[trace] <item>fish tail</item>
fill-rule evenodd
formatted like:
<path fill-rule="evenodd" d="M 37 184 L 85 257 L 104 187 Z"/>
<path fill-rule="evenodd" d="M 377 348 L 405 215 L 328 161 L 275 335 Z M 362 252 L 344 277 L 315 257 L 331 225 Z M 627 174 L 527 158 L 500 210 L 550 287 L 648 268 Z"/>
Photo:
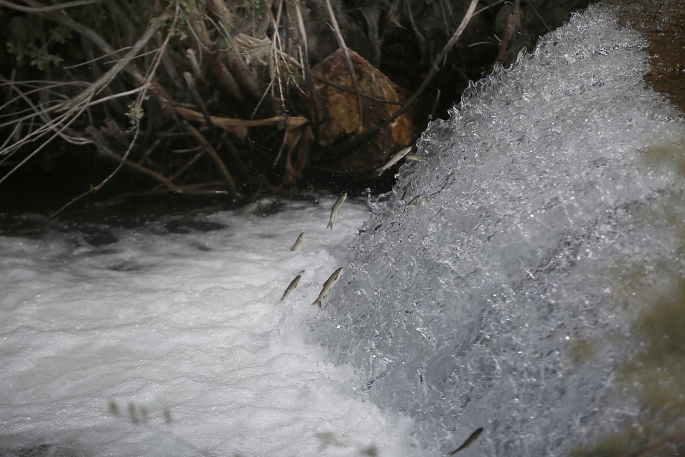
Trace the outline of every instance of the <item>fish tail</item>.
<path fill-rule="evenodd" d="M 327 228 L 332 230 L 333 228 L 333 226 L 332 221 L 329 221 L 326 227 Z"/>
<path fill-rule="evenodd" d="M 318 305 L 320 309 L 321 307 L 321 300 L 317 300 L 312 303 L 312 306 L 317 305 Z"/>
<path fill-rule="evenodd" d="M 375 170 L 378 174 L 378 176 L 382 175 L 382 173 L 386 170 L 382 167 L 380 168 L 379 168 Z"/>

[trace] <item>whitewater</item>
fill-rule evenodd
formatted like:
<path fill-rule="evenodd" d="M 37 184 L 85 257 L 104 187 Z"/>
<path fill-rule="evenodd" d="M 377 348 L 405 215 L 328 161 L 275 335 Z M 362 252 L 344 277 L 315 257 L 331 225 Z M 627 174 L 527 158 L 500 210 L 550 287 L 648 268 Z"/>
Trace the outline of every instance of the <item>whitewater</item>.
<path fill-rule="evenodd" d="M 469 88 L 447 120 L 432 122 L 414 151 L 428 160 L 401 164 L 394 189 L 385 195 L 344 202 L 331 231 L 325 228 L 335 196 L 292 202 L 267 199 L 237 211 L 91 222 L 0 214 L 0 455 L 414 456 L 448 455 L 471 436 L 477 437 L 461 456 L 565 456 L 628 428 L 640 433 L 653 416 L 635 391 L 649 386 L 638 381 L 621 384 L 618 379 L 645 347 L 634 324 L 649 310 L 650 297 L 671 292 L 685 275 L 685 184 L 682 157 L 685 122 L 664 97 L 645 87 L 642 77 L 649 69 L 644 40 L 634 31 L 618 26 L 612 9 L 596 4 L 541 40 L 535 50 Z M 328 277 L 341 266 L 344 270 L 320 309 L 312 305 Z M 655 440 L 685 423 L 684 415 L 655 424 Z M 281 302 L 284 290 L 299 273 L 303 277 L 292 295 Z M 289 251 L 301 231 L 306 235 L 300 251 Z M 673 377 L 658 378 L 654 385 L 681 384 Z M 626 292 L 630 283 L 638 283 L 640 293 Z"/>
<path fill-rule="evenodd" d="M 347 265 L 349 244 L 369 212 L 364 205 L 347 202 L 334 222 L 334 230 L 325 229 L 333 199 L 283 203 L 266 200 L 242 210 L 187 218 L 172 216 L 105 223 L 49 221 L 40 216 L 2 217 L 0 244 L 0 420 L 0 455 L 121 456 L 194 456 L 303 456 L 414 455 L 409 438 L 412 421 L 384 413 L 357 392 L 353 370 L 347 365 L 335 366 L 325 361 L 327 353 L 321 347 L 304 342 L 303 320 L 315 318 L 322 312 L 312 304 L 326 279 L 337 267 Z M 280 301 L 287 284 L 304 269 L 301 282 L 290 298 Z M 302 230 L 306 238 L 297 253 L 289 250 Z"/>

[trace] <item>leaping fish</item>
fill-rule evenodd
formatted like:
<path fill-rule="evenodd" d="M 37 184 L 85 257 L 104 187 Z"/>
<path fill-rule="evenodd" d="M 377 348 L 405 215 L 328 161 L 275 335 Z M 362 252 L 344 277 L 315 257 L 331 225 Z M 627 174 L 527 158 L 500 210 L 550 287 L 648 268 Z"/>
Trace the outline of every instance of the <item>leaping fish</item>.
<path fill-rule="evenodd" d="M 296 276 L 291 282 L 286 289 L 281 299 L 281 301 L 286 299 L 289 295 L 290 296 L 300 282 L 302 275 L 302 273 Z"/>
<path fill-rule="evenodd" d="M 477 429 L 465 440 L 465 441 L 460 447 L 453 451 L 447 454 L 448 456 L 452 456 L 461 451 L 467 448 L 476 441 L 485 428 L 481 427 Z"/>
<path fill-rule="evenodd" d="M 294 244 L 291 248 L 290 250 L 293 251 L 297 251 L 300 247 L 304 239 L 305 233 L 306 232 L 301 232 L 301 233 L 296 240 Z"/>
<path fill-rule="evenodd" d="M 316 300 L 311 305 L 318 305 L 321 309 L 322 300 L 330 291 L 339 278 L 343 270 L 342 266 L 336 270 L 329 278 L 324 284 L 321 292 Z"/>
<path fill-rule="evenodd" d="M 395 164 L 405 156 L 411 151 L 411 145 L 401 150 L 397 153 L 383 166 L 375 170 L 379 176 L 387 169 L 391 167 Z"/>
<path fill-rule="evenodd" d="M 330 218 L 328 223 L 326 227 L 332 229 L 333 227 L 333 221 L 339 210 L 341 206 L 345 200 L 347 196 L 347 193 L 343 193 L 332 207 Z"/>
<path fill-rule="evenodd" d="M 417 195 L 411 199 L 407 204 L 409 206 L 414 206 L 418 204 L 422 198 L 422 196 L 421 195 Z"/>
<path fill-rule="evenodd" d="M 426 162 L 429 160 L 425 158 L 425 157 L 414 154 L 407 154 L 404 159 L 416 161 Z"/>

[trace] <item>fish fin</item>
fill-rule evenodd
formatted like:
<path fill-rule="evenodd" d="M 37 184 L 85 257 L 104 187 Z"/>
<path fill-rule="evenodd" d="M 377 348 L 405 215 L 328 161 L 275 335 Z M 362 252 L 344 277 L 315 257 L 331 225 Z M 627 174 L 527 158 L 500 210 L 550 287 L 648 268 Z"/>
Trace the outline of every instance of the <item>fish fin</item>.
<path fill-rule="evenodd" d="M 385 170 L 382 166 L 381 168 L 379 168 L 375 170 L 378 174 L 378 176 L 381 176 Z"/>
<path fill-rule="evenodd" d="M 329 221 L 326 227 L 327 228 L 332 230 L 333 229 L 333 225 L 331 221 Z"/>
<path fill-rule="evenodd" d="M 313 302 L 312 304 L 313 305 L 311 306 L 318 305 L 320 309 L 321 307 L 321 301 L 319 300 L 317 300 Z"/>

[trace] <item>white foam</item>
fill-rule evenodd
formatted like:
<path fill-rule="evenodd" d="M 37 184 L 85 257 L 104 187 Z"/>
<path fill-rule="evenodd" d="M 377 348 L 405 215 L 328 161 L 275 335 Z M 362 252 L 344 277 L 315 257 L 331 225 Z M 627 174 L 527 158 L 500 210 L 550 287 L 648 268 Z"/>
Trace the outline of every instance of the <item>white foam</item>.
<path fill-rule="evenodd" d="M 316 318 L 321 311 L 311 304 L 330 273 L 347 262 L 347 245 L 368 213 L 362 205 L 346 203 L 336 218 L 334 230 L 325 230 L 332 199 L 317 205 L 289 204 L 287 211 L 263 218 L 246 211 L 193 217 L 189 233 L 171 233 L 159 222 L 137 229 L 109 228 L 118 241 L 95 248 L 75 232 L 49 230 L 39 238 L 0 236 L 0 291 L 0 455 L 49 443 L 51 448 L 78 455 L 186 455 L 353 456 L 377 448 L 379 455 L 397 456 L 412 455 L 407 438 L 411 422 L 388 417 L 354 390 L 352 368 L 325 364 L 326 350 L 302 341 L 302 320 Z M 280 303 L 286 285 L 302 270 L 306 270 L 294 295 Z M 206 232 L 192 230 L 192 225 L 215 223 L 228 227 Z M 307 234 L 299 252 L 289 250 L 301 230 Z M 116 402 L 118 414 L 110 412 L 109 402 Z M 324 307 L 336 305 L 324 299 Z"/>
<path fill-rule="evenodd" d="M 685 274 L 681 229 L 666 220 L 685 221 L 685 183 L 676 166 L 647 152 L 660 144 L 675 144 L 685 138 L 685 121 L 664 97 L 645 87 L 642 75 L 649 69 L 643 41 L 636 32 L 618 26 L 611 9 L 597 4 L 542 39 L 532 55 L 522 54 L 510 70 L 497 69 L 490 77 L 470 87 L 449 120 L 433 122 L 417 144 L 418 152 L 429 160 L 402 164 L 395 188 L 372 213 L 364 233 L 354 242 L 357 255 L 330 296 L 341 305 L 324 310 L 324 317 L 313 322 L 314 332 L 327 344 L 336 361 L 353 362 L 363 374 L 373 401 L 416 418 L 416 436 L 427 451 L 439 456 L 456 449 L 475 430 L 484 426 L 483 434 L 463 455 L 493 456 L 563 456 L 601 433 L 613 433 L 637 407 L 635 399 L 608 398 L 621 387 L 613 383 L 619 365 L 634 352 L 626 345 L 611 345 L 615 335 L 626 335 L 640 308 L 627 306 L 619 293 L 622 271 L 644 268 L 644 284 L 661 284 L 661 276 Z M 571 354 L 575 341 L 598 341 L 597 363 L 578 366 Z M 416 206 L 407 205 L 417 194 L 423 197 Z"/>

